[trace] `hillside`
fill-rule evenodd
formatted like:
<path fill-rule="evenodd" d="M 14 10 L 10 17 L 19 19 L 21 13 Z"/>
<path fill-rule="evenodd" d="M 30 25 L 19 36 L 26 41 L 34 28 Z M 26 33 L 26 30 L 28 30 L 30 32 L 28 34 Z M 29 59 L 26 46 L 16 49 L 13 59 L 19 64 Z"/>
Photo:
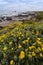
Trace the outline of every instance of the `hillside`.
<path fill-rule="evenodd" d="M 1 25 L 0 26 L 0 65 L 43 65 L 43 16 L 42 12 L 40 13 L 41 12 L 36 13 L 39 14 L 34 18 L 36 19 L 32 18 L 31 20 L 21 20 L 23 21 L 19 20 L 21 21 L 17 20 L 10 20 L 12 19 L 8 20 L 7 20 L 7 22 L 6 21 L 5 19 L 6 24 L 5 22 L 4 24 L 4 21 L 2 22 L 0 22 L 0 25 L 1 23 L 4 25 Z M 8 21 L 10 22 L 7 24 Z"/>

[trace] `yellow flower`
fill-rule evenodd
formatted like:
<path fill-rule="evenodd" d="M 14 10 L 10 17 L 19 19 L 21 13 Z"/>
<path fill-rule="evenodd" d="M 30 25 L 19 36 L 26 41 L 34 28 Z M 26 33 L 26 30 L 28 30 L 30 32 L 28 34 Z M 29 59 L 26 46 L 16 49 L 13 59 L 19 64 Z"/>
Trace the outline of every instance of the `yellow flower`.
<path fill-rule="evenodd" d="M 29 49 L 31 50 L 32 49 L 30 45 Z"/>
<path fill-rule="evenodd" d="M 30 40 L 29 36 L 27 39 L 28 40 Z"/>
<path fill-rule="evenodd" d="M 24 50 L 27 52 L 28 50 L 28 48 Z"/>
<path fill-rule="evenodd" d="M 34 30 L 32 30 L 32 34 L 34 34 Z"/>
<path fill-rule="evenodd" d="M 34 48 L 35 50 L 35 46 L 31 46 L 32 50 Z"/>
<path fill-rule="evenodd" d="M 24 51 L 21 51 L 20 54 L 19 58 L 22 59 L 24 59 L 25 55 Z"/>
<path fill-rule="evenodd" d="M 38 38 L 36 39 L 40 41 L 41 39 L 42 38 Z"/>
<path fill-rule="evenodd" d="M 27 32 L 26 35 L 27 37 L 29 34 L 29 32 Z"/>
<path fill-rule="evenodd" d="M 14 64 L 14 60 L 11 60 L 10 63 L 10 65 L 13 65 Z"/>
<path fill-rule="evenodd" d="M 41 47 L 42 52 L 43 51 L 43 47 Z"/>
<path fill-rule="evenodd" d="M 31 45 L 36 45 L 36 42 L 35 42 Z"/>
<path fill-rule="evenodd" d="M 30 50 L 35 49 L 35 46 L 30 46 L 29 48 Z"/>
<path fill-rule="evenodd" d="M 25 41 L 28 42 L 28 40 Z"/>
<path fill-rule="evenodd" d="M 37 49 L 34 51 L 37 53 L 41 52 Z"/>
<path fill-rule="evenodd" d="M 29 56 L 27 57 L 32 58 L 32 55 L 30 54 L 27 55 Z"/>
<path fill-rule="evenodd" d="M 32 56 L 35 56 L 36 55 L 34 51 L 32 52 Z"/>
<path fill-rule="evenodd" d="M 25 35 L 22 34 L 21 36 L 23 37 Z"/>
<path fill-rule="evenodd" d="M 20 36 L 22 33 L 23 32 L 19 32 Z"/>
<path fill-rule="evenodd" d="M 19 44 L 18 47 L 19 48 L 23 47 Z"/>
<path fill-rule="evenodd" d="M 6 45 L 3 49 L 5 52 L 7 49 Z"/>
<path fill-rule="evenodd" d="M 15 29 L 18 30 L 17 26 Z"/>
<path fill-rule="evenodd" d="M 32 33 L 33 34 L 34 34 L 33 30 Z"/>
<path fill-rule="evenodd" d="M 21 37 L 18 38 L 21 39 Z"/>
<path fill-rule="evenodd" d="M 42 44 L 42 42 L 38 40 L 36 41 L 39 45 Z"/>
<path fill-rule="evenodd" d="M 4 35 L 3 33 L 2 38 L 6 37 L 5 33 Z"/>
<path fill-rule="evenodd" d="M 14 48 L 11 48 L 11 50 L 14 50 Z"/>
<path fill-rule="evenodd" d="M 40 46 L 43 47 L 43 43 L 41 43 Z"/>
<path fill-rule="evenodd" d="M 41 51 L 41 49 L 42 48 L 38 47 L 38 50 Z"/>
<path fill-rule="evenodd" d="M 36 36 L 40 35 L 39 34 L 39 31 L 36 31 Z"/>
<path fill-rule="evenodd" d="M 26 44 L 26 43 L 25 39 L 22 43 L 25 44 Z"/>
<path fill-rule="evenodd" d="M 42 53 L 40 53 L 40 57 L 43 57 Z"/>
<path fill-rule="evenodd" d="M 12 33 L 11 35 L 13 36 L 15 34 Z"/>
<path fill-rule="evenodd" d="M 4 42 L 4 40 L 1 40 L 1 42 Z"/>
<path fill-rule="evenodd" d="M 8 43 L 11 45 L 14 43 L 12 41 Z"/>

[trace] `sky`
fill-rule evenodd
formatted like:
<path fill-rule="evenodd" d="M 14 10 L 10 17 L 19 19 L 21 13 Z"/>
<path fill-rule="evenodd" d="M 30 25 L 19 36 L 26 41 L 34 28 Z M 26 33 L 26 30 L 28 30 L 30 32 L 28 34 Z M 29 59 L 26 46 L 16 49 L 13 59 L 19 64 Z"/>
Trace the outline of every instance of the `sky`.
<path fill-rule="evenodd" d="M 0 13 L 9 13 L 15 11 L 20 12 L 25 11 L 23 12 L 28 11 L 43 11 L 43 0 L 0 0 Z"/>

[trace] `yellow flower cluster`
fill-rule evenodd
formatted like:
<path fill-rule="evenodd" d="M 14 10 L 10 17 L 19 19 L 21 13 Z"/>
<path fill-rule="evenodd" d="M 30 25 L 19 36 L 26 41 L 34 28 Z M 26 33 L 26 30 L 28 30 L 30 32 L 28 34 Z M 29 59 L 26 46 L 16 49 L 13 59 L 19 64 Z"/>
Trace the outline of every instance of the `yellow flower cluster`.
<path fill-rule="evenodd" d="M 5 52 L 7 49 L 7 47 L 5 45 L 3 49 Z"/>
<path fill-rule="evenodd" d="M 19 58 L 22 59 L 26 58 L 25 57 L 25 53 L 26 52 L 22 51 L 21 50 Z"/>
<path fill-rule="evenodd" d="M 13 65 L 14 64 L 14 60 L 10 60 L 10 65 Z"/>
<path fill-rule="evenodd" d="M 18 63 L 18 65 L 21 65 L 21 64 L 19 64 L 20 61 L 22 64 L 24 61 L 26 61 L 26 63 L 28 63 L 28 61 L 32 61 L 34 59 L 34 60 L 36 59 L 37 60 L 37 58 L 40 58 L 40 59 L 42 58 L 43 59 L 43 36 L 40 33 L 40 32 L 33 28 L 31 28 L 31 26 L 27 24 L 24 24 L 24 25 L 17 25 L 17 26 L 15 26 L 15 28 L 13 28 L 13 29 L 11 28 L 12 30 L 10 30 L 9 32 L 6 33 L 6 34 L 2 34 L 0 35 L 0 49 L 1 51 L 0 51 L 0 57 L 1 57 L 0 61 L 1 60 L 1 63 L 2 63 L 3 59 L 5 59 L 5 61 L 3 63 L 5 63 L 3 65 L 5 65 L 5 64 L 8 65 L 10 64 L 10 65 L 17 65 L 16 63 Z M 6 64 L 7 62 L 8 64 Z M 6 31 L 3 31 L 6 32 Z M 2 57 L 4 57 L 2 58 Z M 10 27 L 9 27 L 10 28 Z M 9 29 L 8 30 L 9 30 Z M 39 60 L 38 60 L 39 61 Z M 2 65 L 2 64 L 1 64 Z M 25 65 L 25 64 L 24 64 Z M 29 64 L 28 64 L 29 65 Z M 34 64 L 33 64 L 34 65 Z M 36 64 L 35 64 L 36 65 Z"/>

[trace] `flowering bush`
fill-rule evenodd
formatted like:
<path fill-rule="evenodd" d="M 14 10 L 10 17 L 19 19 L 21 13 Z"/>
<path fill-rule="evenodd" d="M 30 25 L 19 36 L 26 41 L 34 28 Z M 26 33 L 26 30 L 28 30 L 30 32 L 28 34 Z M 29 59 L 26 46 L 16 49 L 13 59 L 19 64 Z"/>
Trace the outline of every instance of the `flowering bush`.
<path fill-rule="evenodd" d="M 22 25 L 23 24 L 17 25 L 16 26 L 16 27 L 9 31 L 5 33 L 7 34 L 5 34 L 2 32 L 4 34 L 0 35 L 0 65 L 43 65 L 43 33 L 42 35 L 41 30 L 38 30 L 34 27 L 31 26 L 33 25 L 25 24 Z M 42 28 L 42 30 L 43 30 L 43 29 Z"/>

